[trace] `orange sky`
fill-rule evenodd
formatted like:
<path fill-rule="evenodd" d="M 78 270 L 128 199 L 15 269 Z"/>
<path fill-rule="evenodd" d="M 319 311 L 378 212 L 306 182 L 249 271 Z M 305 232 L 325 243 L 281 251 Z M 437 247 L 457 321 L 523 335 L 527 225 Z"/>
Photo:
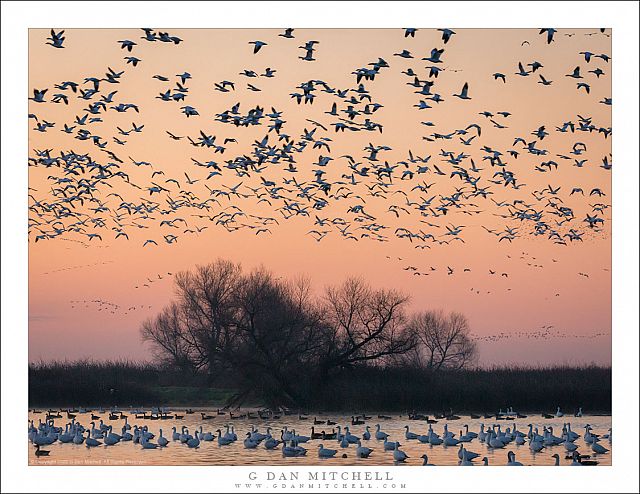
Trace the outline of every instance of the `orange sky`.
<path fill-rule="evenodd" d="M 330 130 L 317 129 L 315 137 L 331 137 L 330 150 L 308 148 L 296 155 L 298 183 L 312 182 L 319 155 L 334 157 L 325 168 L 327 181 L 336 182 L 349 170 L 345 154 L 368 166 L 364 147 L 370 143 L 392 147 L 379 156 L 391 164 L 407 160 L 409 150 L 441 168 L 447 175 L 423 174 L 401 182 L 401 163 L 385 198 L 366 195 L 376 178 L 368 177 L 349 189 L 366 200 L 365 209 L 384 229 L 388 242 L 346 240 L 335 227 L 320 243 L 306 233 L 317 228 L 313 215 L 351 220 L 350 232 L 362 233 L 348 208 L 362 201 L 352 198 L 331 201 L 325 209 L 285 220 L 277 210 L 284 202 L 258 203 L 255 197 L 220 201 L 223 207 L 233 204 L 254 215 L 276 217 L 280 224 L 257 236 L 249 227 L 231 233 L 207 220 L 190 216 L 205 211 L 183 210 L 138 222 L 150 228 L 127 227 L 128 240 L 115 237 L 112 217 L 121 201 L 106 194 L 115 192 L 138 204 L 141 197 L 166 204 L 163 199 L 115 180 L 95 194 L 109 207 L 105 228 L 86 230 L 101 234 L 102 241 L 71 232 L 35 243 L 38 231 L 31 227 L 29 276 L 30 360 L 85 357 L 146 359 L 150 355 L 137 336 L 141 321 L 161 308 L 173 294 L 168 274 L 222 257 L 242 262 L 247 268 L 261 264 L 284 276 L 307 274 L 319 290 L 350 275 L 364 275 L 373 285 L 399 288 L 412 296 L 412 308 L 458 310 L 468 315 L 474 333 L 482 337 L 538 331 L 542 326 L 553 325 L 557 336 L 544 340 L 515 337 L 480 342 L 481 363 L 611 362 L 610 209 L 605 211 L 602 231 L 588 231 L 582 220 L 594 203 L 610 204 L 610 171 L 599 167 L 612 142 L 597 132 L 558 133 L 554 127 L 589 116 L 597 128 L 611 126 L 610 107 L 598 102 L 611 95 L 609 64 L 597 57 L 586 63 L 582 51 L 611 54 L 611 38 L 591 30 L 559 30 L 550 46 L 536 30 L 497 30 L 459 29 L 445 46 L 437 30 L 418 30 L 414 38 L 405 38 L 403 29 L 294 30 L 295 39 L 281 38 L 276 30 L 167 30 L 185 41 L 178 44 L 143 41 L 141 30 L 67 30 L 64 50 L 45 45 L 48 30 L 30 30 L 29 90 L 48 88 L 46 103 L 30 103 L 30 112 L 57 125 L 46 132 L 30 131 L 30 158 L 38 148 L 88 153 L 103 165 L 111 160 L 90 142 L 59 130 L 86 113 L 87 104 L 117 89 L 113 104 L 136 103 L 141 113 L 108 111 L 99 115 L 104 121 L 85 126 L 124 161 L 120 167 L 142 188 L 150 186 L 151 169 L 133 165 L 127 157 L 152 163 L 157 184 L 171 177 L 203 200 L 210 194 L 204 185 L 208 171 L 194 165 L 191 159 L 221 163 L 247 153 L 267 132 L 266 124 L 242 129 L 214 121 L 214 116 L 239 102 L 242 114 L 257 105 L 282 111 L 283 131 L 297 141 L 312 118 Z M 509 244 L 487 233 L 482 226 L 492 229 L 519 226 L 518 222 L 494 216 L 507 212 L 488 199 L 470 199 L 482 213 L 470 216 L 454 209 L 445 216 L 421 218 L 415 209 L 399 218 L 387 210 L 391 204 L 406 207 L 402 190 L 412 198 L 450 195 L 465 183 L 449 176 L 453 168 L 439 154 L 441 150 L 467 153 L 482 170 L 480 184 L 491 187 L 495 201 L 525 200 L 541 210 L 531 193 L 552 185 L 575 214 L 574 224 L 557 227 L 563 234 L 570 226 L 585 232 L 584 241 L 558 246 L 544 236 L 523 235 Z M 385 106 L 368 117 L 384 126 L 384 131 L 335 133 L 331 125 L 337 118 L 326 114 L 335 100 L 343 110 L 347 105 L 317 88 L 314 105 L 297 105 L 290 96 L 302 82 L 317 78 L 338 89 L 357 88 L 353 71 L 381 58 L 390 63 L 371 82 L 363 81 L 373 100 Z M 427 79 L 429 62 L 421 61 L 434 48 L 444 48 L 442 70 L 432 89 L 445 100 L 424 111 L 413 107 L 422 98 L 402 72 L 411 66 L 422 80 Z M 205 182 L 211 189 L 237 185 L 259 187 L 261 177 L 279 183 L 291 176 L 280 163 L 243 179 L 225 167 L 221 175 Z M 100 92 L 89 102 L 53 87 L 65 80 L 81 83 L 85 77 L 103 77 L 108 67 L 124 72 L 119 84 L 101 83 Z M 394 236 L 396 228 L 421 229 L 443 239 L 445 225 L 463 225 L 463 241 L 416 250 L 416 242 Z M 489 182 L 495 170 L 484 157 L 483 145 L 501 151 L 508 166 L 525 185 L 517 191 Z M 37 200 L 51 201 L 52 178 L 64 176 L 60 168 L 29 168 L 31 192 Z M 170 139 L 164 131 L 197 139 L 200 130 L 217 136 L 216 144 L 233 137 L 224 154 Z M 482 126 L 482 135 L 465 147 L 459 139 L 427 141 L 421 138 L 434 132 L 447 134 L 475 122 Z M 155 96 L 175 86 L 176 75 L 188 70 L 192 77 L 184 103 L 162 101 Z M 544 124 L 550 135 L 536 145 L 549 151 L 545 157 L 529 154 L 513 139 L 537 140 L 531 133 Z M 579 64 L 591 94 L 576 89 L 576 81 L 565 76 Z M 526 65 L 536 60 L 544 67 L 527 77 L 514 76 L 519 61 Z M 297 59 L 305 53 L 297 46 L 317 39 L 314 63 Z M 495 128 L 481 112 L 509 111 L 512 116 L 493 118 L 509 128 Z M 274 78 L 239 76 L 245 68 L 262 74 L 267 66 L 277 70 Z M 558 161 L 560 169 L 541 174 L 534 167 L 547 160 Z M 232 80 L 237 88 L 228 94 L 213 90 L 213 83 Z M 183 216 L 189 225 L 175 229 L 160 224 L 162 220 Z M 131 129 L 131 122 L 145 125 L 142 133 L 119 136 L 116 127 Z M 452 96 L 468 81 L 471 100 L 463 101 Z M 186 118 L 178 109 L 185 104 L 196 107 L 201 116 Z M 426 195 L 411 189 L 423 180 L 435 184 Z M 583 142 L 588 149 L 580 157 L 569 154 L 575 142 Z M 119 305 L 114 315 L 96 302 L 71 302 L 99 300 Z M 69 106 L 50 102 L 55 93 L 69 95 Z M 122 38 L 137 42 L 131 54 L 119 48 Z M 588 160 L 582 169 L 555 154 Z M 122 59 L 132 54 L 142 60 L 135 69 Z M 254 56 L 252 40 L 269 43 Z M 538 84 L 538 72 L 554 82 L 550 87 Z M 392 54 L 408 49 L 415 58 L 406 60 Z M 161 236 L 174 233 L 179 241 L 167 245 Z M 496 71 L 507 75 L 506 85 L 490 76 Z M 582 187 L 587 195 L 568 195 L 573 187 Z M 598 79 L 588 71 L 598 67 L 606 73 Z M 596 186 L 608 195 L 587 197 Z M 521 150 L 518 160 L 508 156 L 508 149 Z M 143 247 L 145 239 L 157 240 L 159 245 Z M 261 88 L 260 92 L 247 91 L 247 82 Z M 175 200 L 177 187 L 164 183 Z M 86 204 L 75 209 L 95 216 Z M 198 235 L 183 232 L 207 225 Z M 170 83 L 151 78 L 154 74 L 167 76 Z M 416 266 L 422 277 L 402 268 Z M 123 147 L 113 142 L 114 136 L 127 141 Z M 199 183 L 187 185 L 184 173 Z M 421 126 L 420 121 L 433 121 L 434 127 Z M 268 144 L 277 143 L 271 131 Z M 216 204 L 209 215 L 220 212 Z M 471 167 L 468 157 L 461 166 Z"/>

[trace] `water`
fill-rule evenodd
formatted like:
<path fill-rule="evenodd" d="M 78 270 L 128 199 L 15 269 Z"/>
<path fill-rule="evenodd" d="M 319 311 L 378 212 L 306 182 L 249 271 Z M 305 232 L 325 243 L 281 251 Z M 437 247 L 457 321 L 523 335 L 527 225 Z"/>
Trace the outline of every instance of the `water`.
<path fill-rule="evenodd" d="M 182 420 L 159 420 L 137 419 L 125 410 L 130 425 L 147 425 L 156 436 L 151 442 L 156 442 L 160 427 L 170 442 L 166 448 L 146 450 L 130 441 L 113 445 L 88 448 L 84 445 L 55 443 L 42 448 L 51 451 L 48 457 L 35 457 L 33 445 L 29 444 L 29 465 L 36 465 L 280 465 L 365 466 L 394 465 L 393 452 L 383 450 L 383 442 L 375 440 L 375 425 L 380 422 L 382 430 L 390 435 L 389 440 L 400 441 L 402 449 L 409 457 L 405 465 L 422 465 L 421 455 L 426 454 L 433 465 L 457 465 L 459 446 L 435 446 L 405 439 L 405 425 L 409 425 L 412 432 L 424 435 L 429 427 L 424 421 L 408 420 L 406 416 L 393 415 L 391 420 L 377 419 L 377 413 L 367 413 L 373 417 L 363 425 L 351 426 L 351 416 L 330 414 L 317 415 L 318 420 L 330 419 L 343 426 L 348 426 L 353 434 L 361 437 L 366 425 L 370 427 L 372 439 L 361 443 L 374 450 L 368 459 L 355 458 L 355 444 L 343 449 L 336 440 L 313 440 L 301 445 L 308 450 L 306 457 L 284 458 L 279 447 L 275 450 L 266 450 L 262 444 L 255 449 L 245 449 L 243 443 L 246 432 L 254 425 L 263 433 L 271 426 L 273 437 L 279 438 L 282 427 L 287 426 L 301 435 L 310 436 L 314 418 L 311 414 L 307 420 L 301 420 L 296 416 L 283 416 L 278 420 L 243 419 L 230 421 L 228 416 L 218 416 L 209 420 L 202 420 L 200 413 L 204 409 L 194 409 L 195 414 L 186 414 Z M 595 434 L 606 434 L 611 424 L 611 416 L 591 416 L 545 419 L 539 414 L 530 414 L 527 418 L 510 421 L 490 419 L 470 419 L 467 415 L 453 421 L 441 420 L 431 426 L 441 437 L 445 423 L 457 438 L 466 423 L 470 431 L 479 432 L 481 422 L 486 425 L 499 424 L 503 430 L 514 427 L 526 434 L 528 430 L 527 424 L 532 423 L 542 435 L 543 426 L 553 427 L 553 434 L 560 437 L 563 423 L 569 422 L 573 431 L 582 436 L 575 442 L 581 454 L 589 454 L 602 465 L 611 465 L 612 452 L 596 456 L 583 441 L 584 426 L 590 423 Z M 466 449 L 487 457 L 490 465 L 506 465 L 507 451 L 514 451 L 517 460 L 525 465 L 554 465 L 553 453 L 559 453 L 561 465 L 569 465 L 572 461 L 565 459 L 566 453 L 563 445 L 544 448 L 541 452 L 533 454 L 526 443 L 520 447 L 512 442 L 503 449 L 492 449 L 476 440 L 464 444 Z M 214 432 L 219 428 L 224 432 L 226 423 L 234 426 L 239 440 L 227 446 L 219 446 L 216 441 L 210 442 L 201 441 L 199 449 L 192 449 L 183 444 L 171 441 L 172 427 L 187 426 L 191 434 L 202 425 L 204 432 Z M 320 442 L 327 448 L 339 450 L 335 458 L 320 459 L 317 452 Z M 99 414 L 107 425 L 112 425 L 114 432 L 120 434 L 125 420 L 109 420 L 108 413 Z M 76 420 L 86 427 L 90 427 L 91 413 L 77 414 Z M 28 417 L 37 425 L 39 419 L 45 420 L 45 413 L 34 414 L 30 412 Z M 55 425 L 63 428 L 69 421 L 63 411 L 63 418 L 55 419 Z M 316 425 L 315 432 L 330 431 L 336 426 Z M 599 443 L 612 451 L 612 445 L 606 438 Z M 482 462 L 477 459 L 473 462 L 481 466 Z M 177 413 L 184 414 L 184 410 L 176 409 Z"/>

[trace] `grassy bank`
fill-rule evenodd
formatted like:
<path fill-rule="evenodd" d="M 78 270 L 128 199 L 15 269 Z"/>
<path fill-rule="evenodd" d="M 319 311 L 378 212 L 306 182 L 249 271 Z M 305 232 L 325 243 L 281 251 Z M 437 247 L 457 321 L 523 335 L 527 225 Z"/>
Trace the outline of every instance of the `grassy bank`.
<path fill-rule="evenodd" d="M 457 412 L 493 412 L 511 406 L 516 410 L 534 412 L 555 410 L 557 406 L 569 412 L 582 406 L 585 411 L 606 413 L 611 411 L 611 368 L 592 366 L 579 367 L 556 366 L 540 368 L 507 367 L 430 373 L 418 369 L 361 367 L 345 372 L 309 393 L 310 398 L 300 408 L 333 411 L 375 410 L 398 411 L 416 410 L 430 413 L 453 410 Z M 33 364 L 29 366 L 29 407 L 56 406 L 99 406 L 160 405 L 221 407 L 234 393 L 233 376 L 227 376 L 210 386 L 205 376 L 161 368 L 153 365 L 128 362 L 97 362 L 84 361 Z M 244 405 L 259 406 L 259 400 L 254 399 Z"/>

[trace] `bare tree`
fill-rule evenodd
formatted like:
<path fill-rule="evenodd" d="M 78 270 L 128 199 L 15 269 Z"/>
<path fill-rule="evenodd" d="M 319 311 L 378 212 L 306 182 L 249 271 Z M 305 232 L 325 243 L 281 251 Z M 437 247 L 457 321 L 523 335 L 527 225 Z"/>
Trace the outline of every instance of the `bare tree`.
<path fill-rule="evenodd" d="M 283 405 L 294 406 L 313 401 L 314 393 L 321 390 L 344 370 L 359 366 L 395 366 L 416 364 L 408 356 L 417 356 L 420 366 L 432 369 L 463 367 L 475 359 L 476 349 L 470 338 L 467 321 L 461 314 L 453 313 L 445 317 L 442 313 L 426 312 L 408 319 L 406 312 L 409 297 L 394 290 L 372 288 L 360 278 L 348 279 L 339 286 L 328 287 L 323 297 L 313 297 L 309 280 L 302 278 L 291 281 L 281 280 L 262 267 L 243 274 L 240 265 L 228 261 L 218 260 L 208 265 L 198 266 L 192 271 L 178 273 L 175 278 L 176 299 L 155 317 L 144 322 L 141 329 L 143 339 L 150 342 L 160 359 L 182 369 L 190 369 L 208 374 L 210 385 L 219 375 L 238 390 L 232 401 L 238 405 L 250 397 L 262 399 L 265 405 L 275 407 Z"/>
<path fill-rule="evenodd" d="M 327 325 L 327 337 L 325 351 L 321 366 L 321 374 L 324 379 L 332 369 L 346 368 L 365 362 L 375 363 L 380 362 L 395 355 L 405 353 L 414 346 L 413 336 L 405 330 L 406 315 L 405 308 L 409 300 L 408 297 L 394 290 L 374 290 L 361 279 L 352 277 L 339 286 L 326 289 L 323 307 Z"/>
<path fill-rule="evenodd" d="M 144 321 L 141 330 L 141 334 L 143 341 L 151 342 L 157 359 L 167 365 L 174 366 L 183 371 L 190 370 L 197 370 L 197 365 L 195 365 L 195 357 L 192 347 L 183 335 L 184 329 L 182 307 L 173 301 L 169 306 L 165 307 L 155 318 Z"/>
<path fill-rule="evenodd" d="M 176 363 L 186 361 L 194 368 L 206 370 L 211 381 L 218 370 L 228 368 L 229 352 L 236 336 L 236 296 L 242 281 L 242 273 L 240 265 L 224 260 L 218 260 L 210 264 L 196 267 L 193 272 L 186 271 L 175 274 L 175 281 L 177 301 L 155 318 L 147 321 L 143 324 L 142 335 L 144 339 L 153 343 L 156 349 L 167 353 Z"/>
<path fill-rule="evenodd" d="M 242 344 L 237 347 L 235 355 L 237 375 L 244 381 L 244 395 L 259 388 L 261 397 L 271 406 L 296 404 L 303 401 L 307 385 L 306 379 L 314 368 L 321 342 L 320 316 L 313 309 L 308 282 L 301 280 L 297 282 L 288 282 L 277 279 L 269 272 L 261 268 L 249 273 L 244 279 L 238 298 L 238 328 Z"/>
<path fill-rule="evenodd" d="M 455 312 L 446 315 L 441 311 L 428 311 L 414 315 L 408 324 L 417 339 L 418 344 L 413 355 L 421 365 L 431 370 L 448 369 L 460 369 L 472 364 L 477 360 L 477 347 L 470 337 L 470 331 L 467 319 L 463 314 Z"/>

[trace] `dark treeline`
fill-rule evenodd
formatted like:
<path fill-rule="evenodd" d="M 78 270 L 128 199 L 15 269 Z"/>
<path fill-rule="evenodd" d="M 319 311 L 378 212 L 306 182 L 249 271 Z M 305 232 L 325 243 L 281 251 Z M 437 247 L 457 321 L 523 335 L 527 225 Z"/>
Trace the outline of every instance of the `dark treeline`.
<path fill-rule="evenodd" d="M 321 393 L 313 397 L 306 406 L 309 410 L 344 411 L 351 413 L 364 410 L 393 411 L 415 410 L 420 412 L 431 413 L 453 410 L 457 412 L 493 412 L 511 406 L 516 410 L 529 412 L 554 411 L 557 406 L 568 412 L 581 406 L 588 413 L 611 411 L 611 368 L 594 366 L 575 367 L 561 366 L 531 368 L 507 367 L 488 369 L 441 370 L 436 374 L 422 370 L 402 368 L 374 368 L 362 365 L 338 377 Z M 29 403 L 30 407 L 113 406 L 147 406 L 170 405 L 220 407 L 235 393 L 234 388 L 230 387 L 209 398 L 203 391 L 209 390 L 206 375 L 183 372 L 149 363 L 80 361 L 39 363 L 29 365 Z M 248 401 L 250 406 L 263 406 L 262 401 Z M 233 376 L 228 375 L 228 385 L 233 386 Z"/>
<path fill-rule="evenodd" d="M 194 396 L 211 396 L 211 390 L 225 390 L 223 404 L 235 406 L 244 404 L 272 408 L 331 410 L 489 410 L 510 406 L 528 410 L 560 407 L 607 410 L 611 407 L 611 369 L 598 367 L 530 369 L 513 368 L 477 369 L 477 348 L 470 336 L 470 326 L 462 313 L 429 311 L 408 313 L 409 297 L 393 289 L 374 289 L 361 279 L 349 279 L 315 296 L 306 279 L 285 280 L 260 267 L 246 274 L 238 264 L 222 260 L 175 275 L 176 296 L 160 313 L 143 323 L 140 335 L 154 349 L 154 363 L 138 365 L 124 362 L 95 363 L 91 362 L 42 364 L 30 367 L 30 399 L 32 404 L 176 404 L 191 396 L 178 393 L 186 388 L 209 389 Z"/>
<path fill-rule="evenodd" d="M 377 369 L 402 368 L 434 374 L 444 370 L 462 369 L 476 362 L 477 353 L 466 318 L 462 314 L 434 312 L 408 313 L 409 297 L 395 290 L 371 288 L 364 280 L 351 278 L 336 286 L 327 287 L 321 295 L 314 295 L 307 279 L 284 280 L 261 267 L 245 274 L 240 265 L 222 259 L 175 276 L 176 298 L 155 317 L 146 321 L 141 328 L 142 338 L 151 344 L 159 362 L 176 369 L 205 374 L 211 386 L 228 385 L 230 375 L 237 391 L 230 403 L 235 405 L 258 400 L 270 408 L 311 406 L 317 396 L 327 394 L 334 384 L 357 369 L 366 368 Z"/>

